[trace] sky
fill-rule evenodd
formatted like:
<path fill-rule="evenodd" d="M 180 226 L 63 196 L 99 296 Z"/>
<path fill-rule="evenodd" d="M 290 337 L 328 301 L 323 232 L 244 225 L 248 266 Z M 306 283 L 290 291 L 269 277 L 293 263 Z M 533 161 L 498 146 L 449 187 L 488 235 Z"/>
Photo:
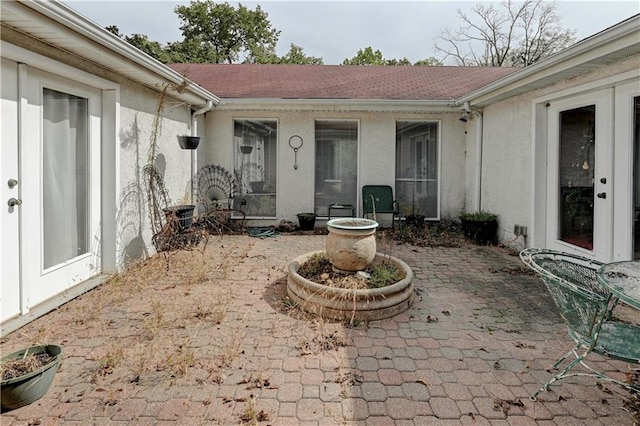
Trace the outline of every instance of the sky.
<path fill-rule="evenodd" d="M 311 1 L 305 0 L 289 1 L 263 0 L 259 2 L 246 1 L 240 2 L 252 10 L 259 4 L 274 28 L 281 31 L 276 50 L 278 55 L 286 55 L 292 42 L 301 47 L 306 55 L 322 58 L 325 64 L 341 64 L 344 59 L 354 57 L 359 50 L 369 46 L 382 52 L 384 59 L 401 59 L 406 57 L 412 63 L 431 56 L 442 58 L 433 48 L 439 34 L 447 27 L 458 28 L 461 24 L 457 16 L 457 10 L 470 11 L 476 1 L 421 0 L 407 1 Z M 166 0 L 63 0 L 64 3 L 102 27 L 116 25 L 124 36 L 136 33 L 147 35 L 149 39 L 164 44 L 182 39 L 179 18 L 174 12 L 175 5 L 188 5 L 190 2 Z M 607 28 L 640 12 L 640 2 L 636 0 L 624 1 L 608 0 L 590 1 L 567 0 L 556 2 L 562 26 L 576 31 L 576 37 L 580 40 Z M 227 1 L 234 6 L 238 4 L 234 1 Z"/>

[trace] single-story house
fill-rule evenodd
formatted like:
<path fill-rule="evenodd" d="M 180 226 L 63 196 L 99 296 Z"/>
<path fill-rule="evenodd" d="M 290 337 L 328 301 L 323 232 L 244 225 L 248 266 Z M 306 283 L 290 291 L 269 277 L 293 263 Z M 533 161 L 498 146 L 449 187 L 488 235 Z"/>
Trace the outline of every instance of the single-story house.
<path fill-rule="evenodd" d="M 4 202 L 0 225 L 1 331 L 3 335 L 104 281 L 106 277 L 154 251 L 142 169 L 151 159 L 162 175 L 170 197 L 177 204 L 194 201 L 194 176 L 203 165 L 219 164 L 235 176 L 248 223 L 259 225 L 295 219 L 296 213 L 312 211 L 323 221 L 329 214 L 329 204 L 353 204 L 359 216 L 362 212 L 361 187 L 370 184 L 390 185 L 406 213 L 423 213 L 429 221 L 455 217 L 463 210 L 490 210 L 500 215 L 499 240 L 516 247 L 537 246 L 577 253 L 605 262 L 637 258 L 640 251 L 640 15 L 636 15 L 528 68 L 283 66 L 279 65 L 163 65 L 59 2 L 14 1 L 1 4 L 1 136 L 0 180 Z M 176 141 L 180 135 L 201 136 L 198 150 L 182 150 Z"/>

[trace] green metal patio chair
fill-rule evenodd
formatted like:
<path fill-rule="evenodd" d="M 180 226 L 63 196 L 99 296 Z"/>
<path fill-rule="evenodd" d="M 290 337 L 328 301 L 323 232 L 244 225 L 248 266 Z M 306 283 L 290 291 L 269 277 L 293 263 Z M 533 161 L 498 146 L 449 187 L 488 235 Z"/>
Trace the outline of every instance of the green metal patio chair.
<path fill-rule="evenodd" d="M 367 217 L 368 215 L 387 214 L 392 214 L 392 227 L 395 228 L 395 221 L 397 216 L 399 222 L 401 219 L 401 215 L 399 205 L 393 196 L 393 189 L 387 185 L 364 185 L 362 189 L 363 205 L 363 217 Z"/>
<path fill-rule="evenodd" d="M 522 261 L 541 276 L 550 293 L 559 312 L 568 328 L 569 336 L 575 341 L 575 346 L 566 353 L 552 365 L 555 370 L 572 354 L 576 357 L 529 398 L 535 401 L 541 392 L 548 390 L 550 385 L 556 381 L 570 376 L 589 376 L 616 383 L 628 389 L 636 392 L 640 390 L 597 371 L 585 363 L 585 358 L 592 352 L 608 357 L 635 364 L 640 364 L 640 327 L 611 319 L 611 311 L 617 302 L 606 289 L 599 284 L 595 273 L 602 263 L 579 256 L 551 250 L 537 249 L 525 249 L 520 254 Z M 569 372 L 579 364 L 583 365 L 587 372 Z"/>

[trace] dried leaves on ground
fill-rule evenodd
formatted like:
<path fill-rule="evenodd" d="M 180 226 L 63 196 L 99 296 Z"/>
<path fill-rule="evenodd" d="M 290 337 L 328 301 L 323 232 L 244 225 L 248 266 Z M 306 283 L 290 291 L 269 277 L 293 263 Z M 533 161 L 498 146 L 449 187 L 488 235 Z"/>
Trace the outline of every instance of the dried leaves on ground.
<path fill-rule="evenodd" d="M 463 235 L 460 224 L 454 220 L 445 219 L 435 222 L 424 222 L 421 226 L 409 225 L 403 224 L 401 228 L 399 226 L 394 229 L 381 231 L 382 238 L 389 238 L 399 243 L 405 243 L 421 247 L 462 247 L 468 245 L 469 241 Z"/>
<path fill-rule="evenodd" d="M 401 280 L 405 277 L 405 273 L 390 262 L 383 260 L 376 260 L 363 271 L 365 273 L 352 273 L 336 272 L 333 268 L 331 263 L 325 253 L 312 255 L 300 268 L 298 272 L 301 276 L 313 282 L 330 287 L 352 289 L 368 289 L 385 287 Z"/>

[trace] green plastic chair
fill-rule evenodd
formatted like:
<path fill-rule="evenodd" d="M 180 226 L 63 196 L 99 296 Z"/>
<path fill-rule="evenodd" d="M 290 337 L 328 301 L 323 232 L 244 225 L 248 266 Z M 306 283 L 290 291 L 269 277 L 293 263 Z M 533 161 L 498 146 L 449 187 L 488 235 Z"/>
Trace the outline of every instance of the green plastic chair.
<path fill-rule="evenodd" d="M 618 301 L 597 281 L 596 272 L 602 263 L 579 256 L 556 251 L 532 248 L 523 250 L 520 254 L 522 261 L 541 276 L 553 299 L 556 306 L 568 329 L 569 335 L 575 342 L 575 346 L 566 353 L 552 365 L 555 370 L 572 354 L 576 357 L 529 398 L 535 401 L 541 392 L 548 390 L 550 385 L 556 381 L 570 376 L 590 376 L 618 384 L 632 391 L 640 392 L 640 388 L 635 387 L 610 377 L 586 364 L 585 359 L 591 352 L 607 357 L 635 364 L 640 364 L 640 327 L 611 319 L 611 311 Z M 569 372 L 578 364 L 582 365 L 588 372 Z"/>
<path fill-rule="evenodd" d="M 392 214 L 392 227 L 395 228 L 395 221 L 397 216 L 399 222 L 401 218 L 399 205 L 393 196 L 393 189 L 387 185 L 364 185 L 362 189 L 363 204 L 363 217 L 367 218 L 369 215 L 386 214 Z"/>

